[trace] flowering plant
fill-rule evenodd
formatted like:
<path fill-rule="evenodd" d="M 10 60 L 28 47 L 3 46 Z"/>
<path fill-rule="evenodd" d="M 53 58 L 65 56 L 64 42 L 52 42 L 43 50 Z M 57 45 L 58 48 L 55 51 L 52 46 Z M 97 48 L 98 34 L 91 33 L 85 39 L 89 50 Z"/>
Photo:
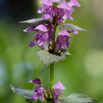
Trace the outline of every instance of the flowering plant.
<path fill-rule="evenodd" d="M 66 57 L 71 55 L 68 51 L 67 53 L 67 48 L 70 48 L 69 42 L 71 38 L 70 33 L 78 34 L 78 31 L 87 31 L 77 26 L 71 24 L 67 24 L 64 22 L 68 19 L 73 20 L 72 14 L 74 10 L 72 6 L 76 6 L 80 7 L 80 4 L 76 1 L 78 0 L 69 0 L 71 1 L 67 3 L 65 0 L 43 0 L 40 2 L 42 5 L 42 6 L 38 11 L 39 14 L 43 14 L 42 18 L 33 19 L 19 22 L 22 23 L 28 23 L 33 24 L 22 31 L 30 33 L 32 32 L 36 32 L 36 33 L 33 38 L 29 44 L 30 47 L 35 47 L 33 46 L 38 45 L 40 48 L 40 50 L 35 52 L 39 59 L 39 61 L 40 59 L 45 66 L 51 65 L 50 66 L 50 90 L 49 88 L 45 90 L 39 78 L 32 80 L 30 82 L 37 85 L 34 89 L 34 91 L 25 90 L 18 88 L 13 87 L 15 86 L 11 86 L 12 90 L 22 96 L 26 98 L 28 98 L 27 101 L 28 102 L 33 103 L 33 102 L 38 100 L 38 99 L 42 102 L 48 102 L 52 103 L 56 102 L 65 103 L 86 103 L 95 101 L 96 99 L 90 98 L 83 94 L 74 93 L 68 96 L 69 97 L 62 98 L 62 90 L 66 89 L 60 81 L 54 85 L 54 63 L 59 61 L 65 59 Z M 56 30 L 58 26 L 61 31 L 56 38 Z"/>

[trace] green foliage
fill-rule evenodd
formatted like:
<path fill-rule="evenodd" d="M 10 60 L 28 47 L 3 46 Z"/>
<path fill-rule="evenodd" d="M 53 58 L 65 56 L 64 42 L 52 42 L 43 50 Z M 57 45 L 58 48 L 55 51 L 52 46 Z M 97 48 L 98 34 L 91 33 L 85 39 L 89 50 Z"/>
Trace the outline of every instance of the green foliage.
<path fill-rule="evenodd" d="M 81 28 L 72 24 L 63 24 L 58 27 L 62 30 L 64 29 L 69 31 L 72 32 L 72 30 L 77 31 L 83 31 L 88 32 L 88 31 Z"/>
<path fill-rule="evenodd" d="M 93 101 L 99 100 L 95 98 L 91 98 L 84 94 L 73 93 L 71 94 L 67 97 L 61 99 L 61 103 L 90 103 L 88 102 L 93 103 Z"/>
<path fill-rule="evenodd" d="M 36 19 L 32 19 L 24 21 L 20 21 L 20 23 L 27 23 L 36 25 L 43 24 L 48 24 L 49 22 L 50 21 L 44 18 L 34 18 Z"/>
<path fill-rule="evenodd" d="M 35 51 L 36 55 L 38 56 L 39 60 L 41 60 L 44 65 L 47 66 L 50 64 L 54 63 L 55 62 L 59 62 L 60 60 L 64 60 L 66 58 L 66 54 L 64 53 L 58 54 L 54 54 L 47 52 L 49 51 L 43 50 L 38 50 L 40 51 Z M 69 57 L 69 54 L 68 55 Z"/>
<path fill-rule="evenodd" d="M 31 90 L 26 90 L 12 86 L 11 84 L 10 86 L 13 92 L 18 94 L 23 97 L 28 99 L 32 99 L 30 98 L 32 97 L 34 93 L 34 89 L 33 91 Z"/>

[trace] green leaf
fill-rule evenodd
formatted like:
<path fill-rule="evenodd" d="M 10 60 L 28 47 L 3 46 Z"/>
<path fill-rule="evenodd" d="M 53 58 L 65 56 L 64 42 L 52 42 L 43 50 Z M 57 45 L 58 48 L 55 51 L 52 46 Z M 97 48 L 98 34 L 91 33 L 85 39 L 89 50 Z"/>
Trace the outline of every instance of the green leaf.
<path fill-rule="evenodd" d="M 49 53 L 48 51 L 44 50 L 38 50 L 40 51 L 35 51 L 36 55 L 40 58 L 38 59 L 41 60 L 44 65 L 47 66 L 50 64 L 55 63 L 53 62 L 57 62 L 61 60 L 64 60 L 66 57 L 65 53 L 61 53 L 61 55 Z"/>
<path fill-rule="evenodd" d="M 72 24 L 63 24 L 59 26 L 60 30 L 63 30 L 64 29 L 72 32 L 72 30 L 79 31 L 83 31 L 88 32 L 88 31 L 81 28 Z"/>
<path fill-rule="evenodd" d="M 11 88 L 13 92 L 18 94 L 23 97 L 28 99 L 32 99 L 30 98 L 34 95 L 34 91 L 21 89 L 22 88 L 13 87 L 15 86 L 10 85 Z"/>
<path fill-rule="evenodd" d="M 62 103 L 90 103 L 88 102 L 93 103 L 93 101 L 99 100 L 96 98 L 91 98 L 84 94 L 73 93 L 71 94 L 67 97 L 65 97 L 60 100 L 61 102 Z"/>
<path fill-rule="evenodd" d="M 25 100 L 29 103 L 34 103 L 37 102 L 33 100 L 35 99 L 27 99 Z"/>
<path fill-rule="evenodd" d="M 33 19 L 22 21 L 18 22 L 21 23 L 27 23 L 36 25 L 43 24 L 49 24 L 49 20 L 44 18 L 35 18 L 37 19 Z"/>

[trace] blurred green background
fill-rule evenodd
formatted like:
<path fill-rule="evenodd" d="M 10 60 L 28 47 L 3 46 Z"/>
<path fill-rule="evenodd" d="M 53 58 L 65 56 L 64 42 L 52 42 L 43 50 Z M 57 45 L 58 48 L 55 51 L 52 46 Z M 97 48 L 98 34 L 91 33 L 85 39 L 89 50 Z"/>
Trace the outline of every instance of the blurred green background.
<path fill-rule="evenodd" d="M 32 40 L 34 33 L 27 33 L 23 32 L 24 29 L 30 25 L 26 24 L 20 24 L 17 22 L 24 20 L 41 17 L 41 15 L 37 14 L 37 10 L 42 6 L 38 2 L 42 0 L 29 0 L 31 1 L 25 0 L 0 0 L 0 103 L 26 103 L 25 98 L 23 98 L 18 95 L 13 93 L 10 89 L 9 85 L 11 84 L 18 87 L 26 89 L 33 89 L 35 85 L 34 86 L 31 82 L 30 84 L 29 81 L 36 78 L 40 78 L 45 89 L 48 87 L 50 83 L 49 78 L 49 67 L 46 68 L 38 59 L 34 52 L 34 50 L 39 50 L 39 49 L 38 45 L 32 48 L 29 47 L 29 42 Z M 73 15 L 74 21 L 67 20 L 67 23 L 71 23 L 78 26 L 83 28 L 89 31 L 88 33 L 83 32 L 79 32 L 77 35 L 73 34 L 71 34 L 70 47 L 68 50 L 72 55 L 73 56 L 67 58 L 66 60 L 55 63 L 55 83 L 59 82 L 60 80 L 65 87 L 67 89 L 63 91 L 63 96 L 67 96 L 72 93 L 79 93 L 88 95 L 88 96 L 93 98 L 97 98 L 100 99 L 94 103 L 103 103 L 103 10 L 103 0 L 79 0 L 77 1 L 81 4 L 81 8 L 75 7 L 74 8 L 75 10 L 72 15 Z M 59 31 L 61 30 L 56 30 Z"/>

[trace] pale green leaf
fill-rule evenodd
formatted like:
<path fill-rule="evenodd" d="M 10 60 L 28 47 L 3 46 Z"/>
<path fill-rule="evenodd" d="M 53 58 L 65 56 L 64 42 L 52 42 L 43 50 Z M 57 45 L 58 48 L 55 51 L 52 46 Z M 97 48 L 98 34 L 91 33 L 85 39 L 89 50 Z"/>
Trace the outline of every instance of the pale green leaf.
<path fill-rule="evenodd" d="M 33 97 L 34 91 L 30 90 L 26 90 L 12 86 L 11 84 L 10 86 L 13 92 L 18 94 L 23 97 L 29 99 L 31 99 L 32 95 Z"/>
<path fill-rule="evenodd" d="M 83 31 L 87 32 L 89 31 L 85 30 L 84 29 L 79 27 L 72 24 L 61 24 L 63 25 L 59 25 L 60 30 L 63 30 L 64 29 L 72 32 L 72 30 L 77 31 Z"/>
<path fill-rule="evenodd" d="M 23 21 L 18 22 L 21 23 L 27 23 L 36 25 L 43 24 L 49 24 L 49 20 L 44 18 L 37 18 L 35 19 L 31 19 Z"/>
<path fill-rule="evenodd" d="M 93 101 L 99 100 L 96 98 L 91 98 L 84 94 L 73 93 L 71 94 L 67 97 L 65 97 L 60 100 L 60 103 L 93 103 Z"/>
<path fill-rule="evenodd" d="M 35 51 L 36 55 L 40 58 L 38 59 L 41 60 L 44 65 L 47 66 L 50 64 L 54 63 L 55 62 L 59 62 L 60 60 L 64 60 L 66 57 L 65 53 L 61 53 L 61 55 L 49 53 L 48 51 L 44 50 L 38 50 L 40 51 Z"/>

